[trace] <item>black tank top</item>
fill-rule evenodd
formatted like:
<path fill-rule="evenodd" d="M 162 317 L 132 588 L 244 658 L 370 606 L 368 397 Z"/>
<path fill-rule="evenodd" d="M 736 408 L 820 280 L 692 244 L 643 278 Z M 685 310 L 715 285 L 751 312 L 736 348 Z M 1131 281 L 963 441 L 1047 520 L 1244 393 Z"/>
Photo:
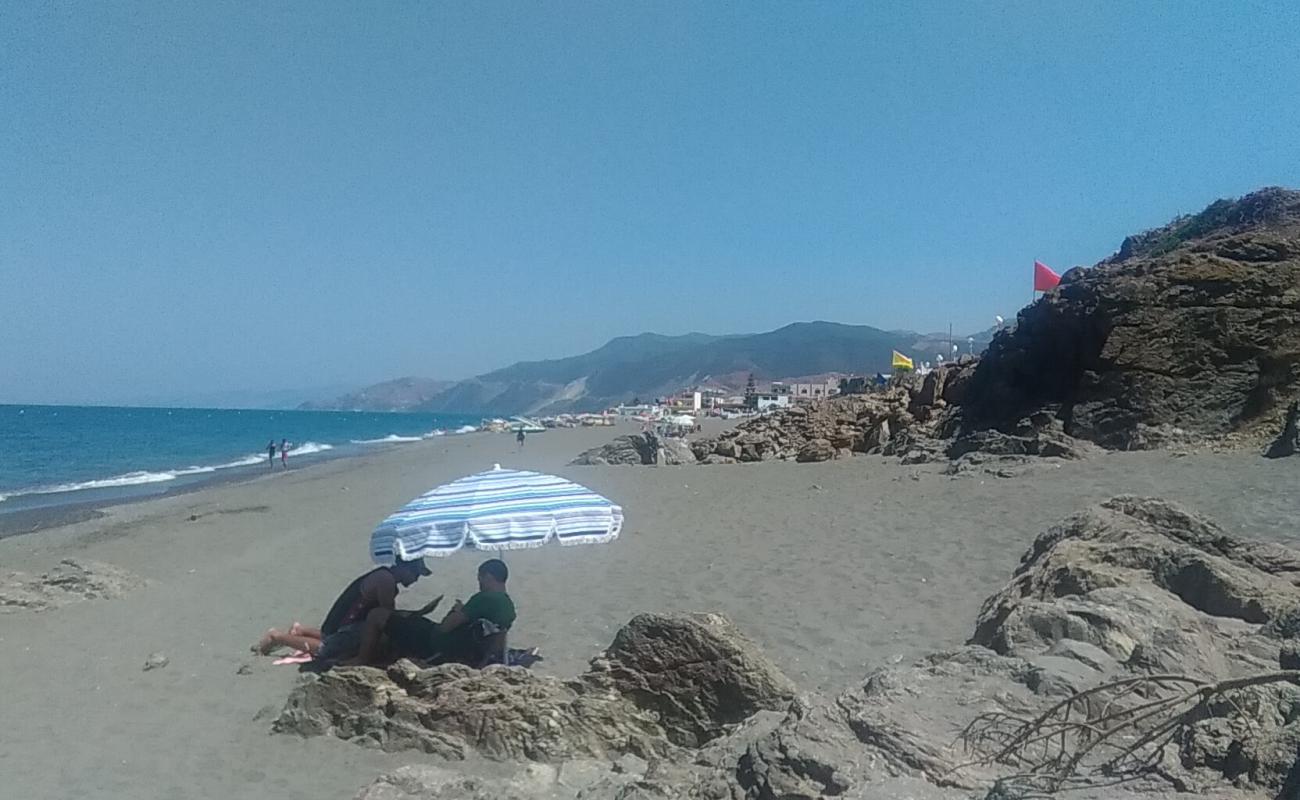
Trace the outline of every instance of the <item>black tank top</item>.
<path fill-rule="evenodd" d="M 381 570 L 388 571 L 389 567 L 379 567 L 357 578 L 346 587 L 334 602 L 321 626 L 321 633 L 327 636 L 334 633 L 345 624 L 356 620 L 352 618 L 359 609 L 362 600 L 361 593 L 361 585 L 368 577 Z"/>

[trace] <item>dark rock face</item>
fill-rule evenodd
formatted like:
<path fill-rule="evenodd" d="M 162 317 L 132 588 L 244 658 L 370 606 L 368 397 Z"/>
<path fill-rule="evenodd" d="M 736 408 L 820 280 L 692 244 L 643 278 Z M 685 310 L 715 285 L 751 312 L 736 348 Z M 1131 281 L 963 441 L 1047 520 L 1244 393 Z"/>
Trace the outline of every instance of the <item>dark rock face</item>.
<path fill-rule="evenodd" d="M 1058 287 L 1020 313 L 1015 329 L 997 334 L 965 391 L 965 429 L 1003 428 L 1047 406 L 1058 408 L 1067 433 L 1115 450 L 1157 447 L 1184 437 L 1219 437 L 1239 432 L 1249 434 L 1274 420 L 1285 403 L 1300 394 L 1300 192 L 1269 188 L 1232 202 L 1220 201 L 1200 214 L 1127 240 L 1116 256 L 1086 270 L 1069 270 Z"/>
<path fill-rule="evenodd" d="M 1277 458 L 1290 456 L 1300 451 L 1300 402 L 1293 401 L 1288 408 L 1281 431 L 1278 436 L 1264 451 L 1264 456 L 1268 458 Z"/>

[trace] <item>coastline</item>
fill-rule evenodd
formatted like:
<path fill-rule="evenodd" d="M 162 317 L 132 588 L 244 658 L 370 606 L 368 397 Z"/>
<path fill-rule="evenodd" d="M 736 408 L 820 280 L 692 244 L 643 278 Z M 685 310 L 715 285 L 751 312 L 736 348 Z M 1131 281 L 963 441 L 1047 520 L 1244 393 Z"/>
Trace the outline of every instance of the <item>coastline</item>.
<path fill-rule="evenodd" d="M 180 484 L 146 484 L 147 488 L 134 493 L 118 493 L 118 497 L 106 497 L 99 500 L 72 500 L 24 509 L 7 510 L 0 502 L 0 540 L 95 519 L 103 519 L 107 510 L 119 506 L 128 506 L 192 494 L 230 485 L 246 484 L 261 480 L 272 480 L 279 476 L 354 459 L 373 457 L 401 447 L 408 447 L 418 442 L 393 442 L 393 444 L 371 444 L 364 450 L 344 450 L 336 454 L 330 450 L 283 470 L 267 470 L 259 465 L 204 473 Z M 67 492 L 71 497 L 78 492 Z M 466 433 L 455 436 L 470 436 Z"/>
<path fill-rule="evenodd" d="M 0 540 L 0 564 L 36 576 L 68 558 L 127 571 L 144 583 L 112 599 L 93 598 L 40 612 L 0 607 L 0 674 L 5 675 L 10 723 L 0 729 L 0 752 L 15 796 L 174 798 L 280 797 L 295 800 L 346 800 L 381 772 L 429 757 L 411 753 L 388 754 L 334 739 L 269 734 L 270 723 L 299 679 L 297 671 L 248 654 L 248 647 L 266 627 L 319 620 L 344 584 L 370 567 L 365 546 L 371 529 L 384 515 L 431 487 L 496 464 L 563 474 L 624 505 L 627 522 L 622 536 L 610 545 L 511 551 L 511 591 L 521 616 L 511 644 L 542 647 L 544 675 L 576 675 L 637 612 L 715 611 L 729 616 L 804 692 L 834 692 L 856 683 L 872 666 L 897 663 L 965 640 L 979 602 L 1001 586 L 1032 538 L 1070 513 L 1118 493 L 1165 496 L 1212 515 L 1243 534 L 1289 543 L 1296 466 L 1244 454 L 1116 453 L 1081 462 L 1046 464 L 1013 480 L 978 476 L 948 477 L 937 466 L 909 467 L 871 455 L 822 463 L 660 467 L 570 467 L 576 454 L 636 428 L 626 426 L 552 431 L 529 438 L 521 453 L 509 435 L 447 437 L 324 462 L 297 470 L 102 508 L 99 516 Z M 430 562 L 434 573 L 401 595 L 399 606 L 414 607 L 441 593 L 449 599 L 467 597 L 480 554 L 470 551 Z M 164 669 L 141 670 L 153 652 L 171 661 Z M 453 766 L 468 773 L 494 768 L 471 760 Z"/>

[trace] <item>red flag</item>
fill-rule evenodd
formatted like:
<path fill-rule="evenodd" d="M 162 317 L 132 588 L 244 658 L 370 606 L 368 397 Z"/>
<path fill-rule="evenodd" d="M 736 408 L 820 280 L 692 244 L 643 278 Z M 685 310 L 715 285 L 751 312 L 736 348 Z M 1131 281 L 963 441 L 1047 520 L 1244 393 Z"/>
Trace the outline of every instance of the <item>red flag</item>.
<path fill-rule="evenodd" d="M 1033 287 L 1034 291 L 1047 291 L 1057 286 L 1060 281 L 1060 276 L 1053 270 L 1041 262 L 1036 260 L 1034 263 L 1034 283 Z"/>

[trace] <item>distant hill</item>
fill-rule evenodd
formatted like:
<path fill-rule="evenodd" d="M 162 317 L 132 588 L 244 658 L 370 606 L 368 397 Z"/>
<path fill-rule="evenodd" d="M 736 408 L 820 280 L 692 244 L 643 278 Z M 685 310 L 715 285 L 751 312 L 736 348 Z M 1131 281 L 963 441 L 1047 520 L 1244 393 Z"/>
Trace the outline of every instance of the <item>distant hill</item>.
<path fill-rule="evenodd" d="M 868 374 L 889 369 L 893 349 L 925 361 L 948 348 L 946 334 L 921 335 L 910 331 L 885 331 L 874 327 L 823 322 L 794 323 L 767 333 L 719 336 L 699 333 L 671 336 L 650 333 L 616 338 L 596 350 L 567 358 L 519 363 L 455 383 L 409 378 L 379 384 L 324 403 L 304 404 L 303 408 L 412 411 L 504 415 L 593 411 L 638 399 L 646 400 L 666 396 L 692 386 L 710 386 L 740 390 L 751 372 L 762 382 L 831 374 Z M 974 335 L 976 352 L 988 345 L 992 329 Z M 953 337 L 965 353 L 968 336 Z"/>
<path fill-rule="evenodd" d="M 563 359 L 519 363 L 456 384 L 419 407 L 426 411 L 507 414 L 596 410 L 639 398 L 647 401 L 699 384 L 733 385 L 735 376 L 753 373 L 762 381 L 829 373 L 865 373 L 888 369 L 893 349 L 911 352 L 919 337 L 915 333 L 825 322 L 794 323 L 771 332 L 746 335 L 717 336 L 695 333 L 679 336 L 651 334 L 617 338 L 595 351 Z"/>
<path fill-rule="evenodd" d="M 405 377 L 381 383 L 325 401 L 311 401 L 303 403 L 298 407 L 302 410 L 385 411 L 411 411 L 429 402 L 433 398 L 453 385 L 453 382 L 414 377 Z"/>

